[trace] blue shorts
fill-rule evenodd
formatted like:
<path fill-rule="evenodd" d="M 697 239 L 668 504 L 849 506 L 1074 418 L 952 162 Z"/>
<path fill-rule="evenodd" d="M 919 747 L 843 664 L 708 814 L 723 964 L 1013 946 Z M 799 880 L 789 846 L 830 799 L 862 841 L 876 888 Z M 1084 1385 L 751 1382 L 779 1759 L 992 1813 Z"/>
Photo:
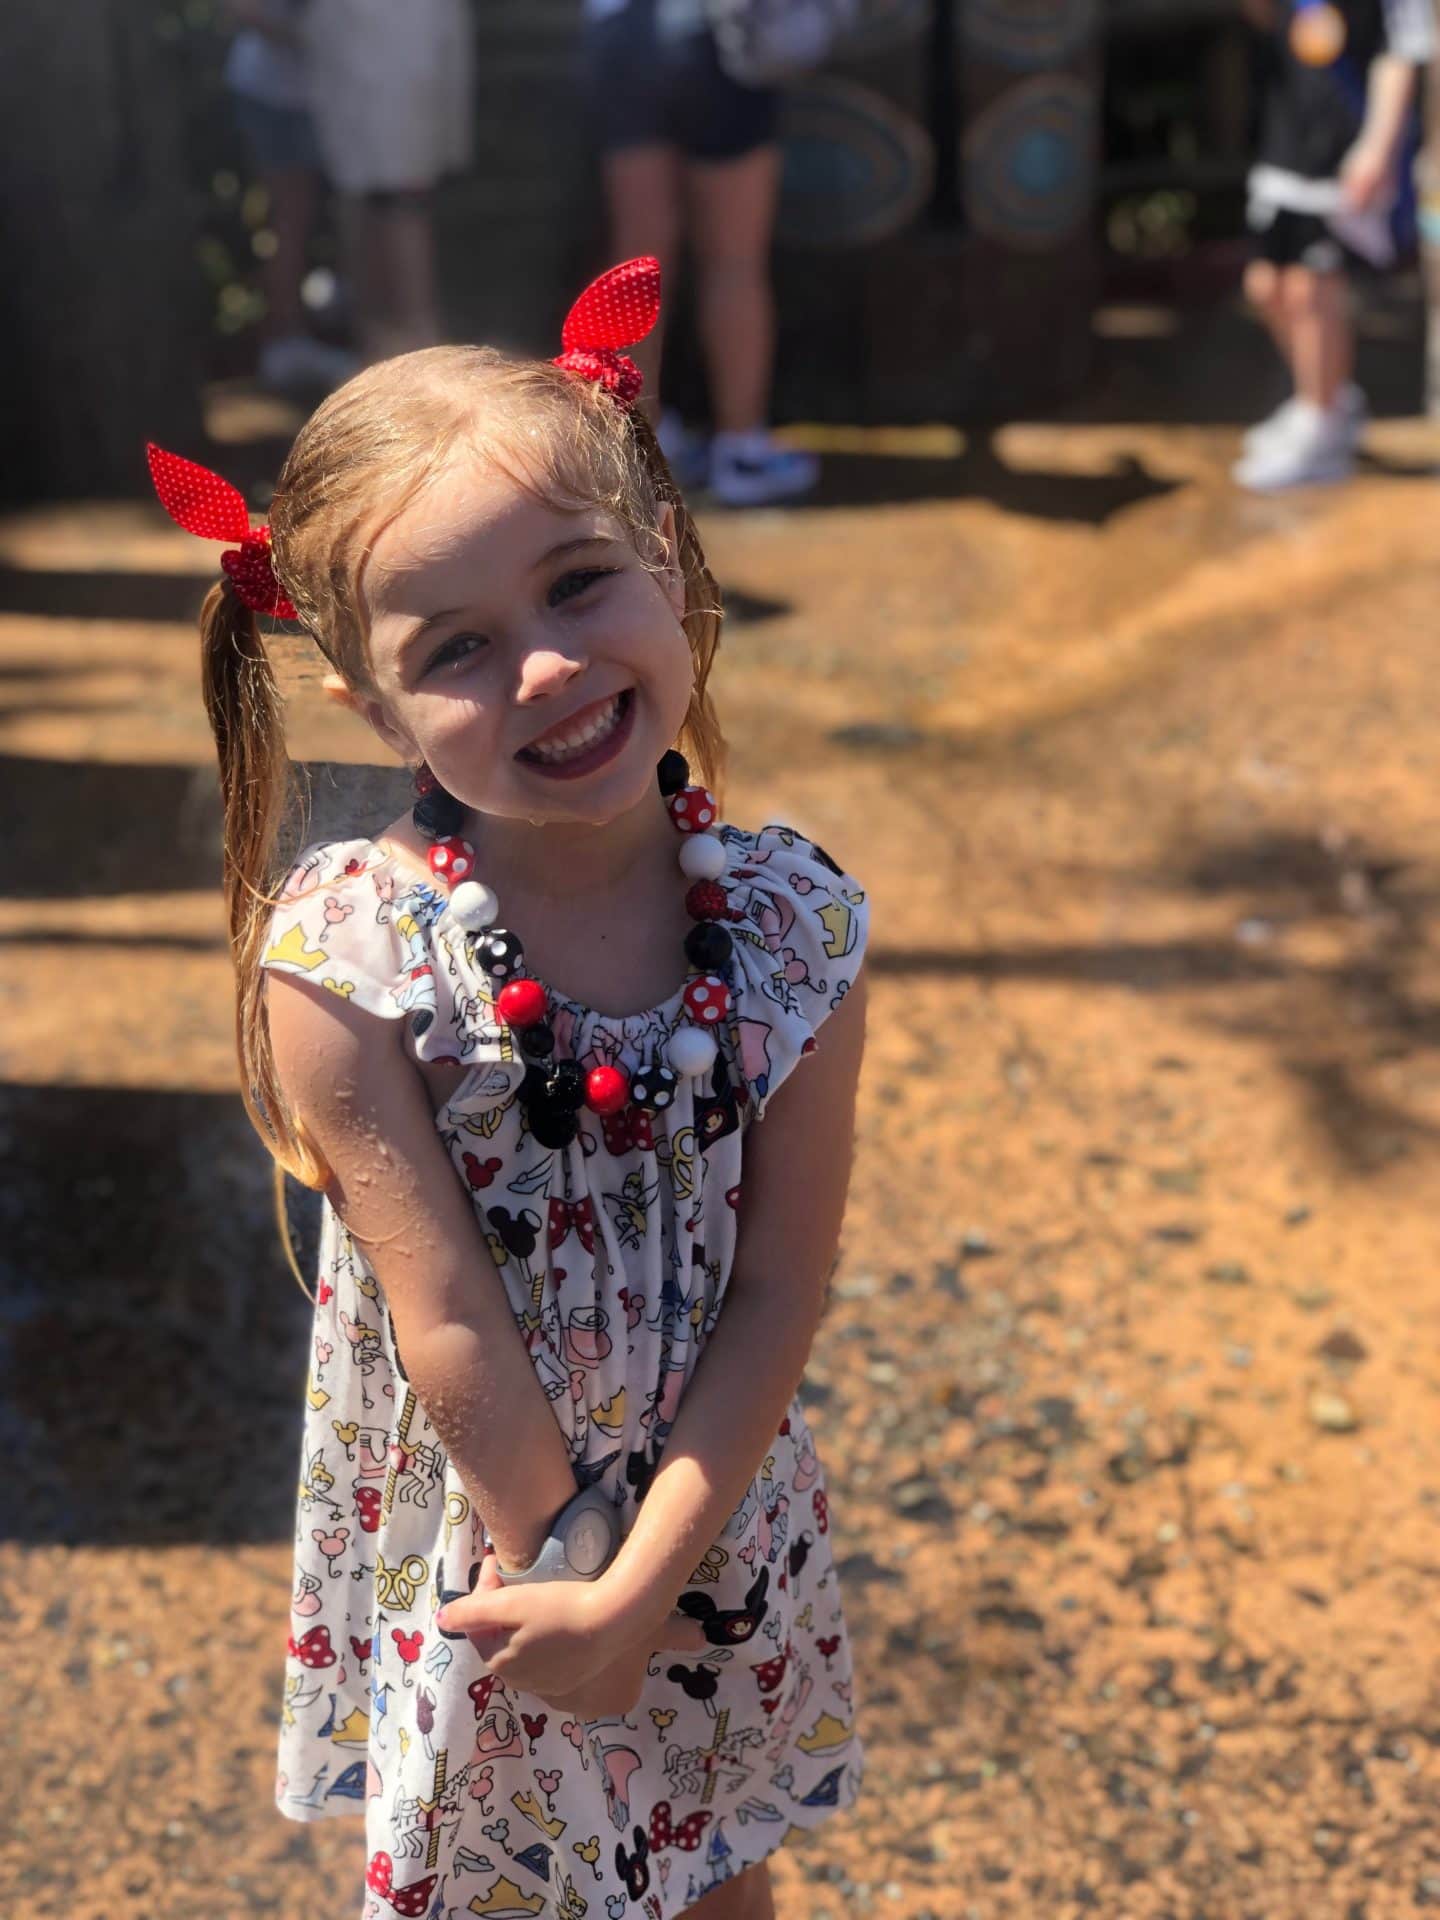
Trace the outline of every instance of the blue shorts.
<path fill-rule="evenodd" d="M 233 93 L 231 103 L 236 124 L 247 147 L 253 168 L 262 173 L 302 170 L 320 172 L 322 165 L 311 113 L 302 108 L 284 108 L 271 105 L 246 94 Z"/>
<path fill-rule="evenodd" d="M 777 137 L 778 95 L 775 89 L 743 86 L 728 75 L 720 63 L 712 33 L 703 28 L 667 39 L 657 31 L 656 0 L 629 0 L 621 12 L 588 24 L 583 39 L 587 86 L 599 144 L 604 152 L 649 145 L 672 146 L 697 163 L 723 163 L 773 143 Z"/>

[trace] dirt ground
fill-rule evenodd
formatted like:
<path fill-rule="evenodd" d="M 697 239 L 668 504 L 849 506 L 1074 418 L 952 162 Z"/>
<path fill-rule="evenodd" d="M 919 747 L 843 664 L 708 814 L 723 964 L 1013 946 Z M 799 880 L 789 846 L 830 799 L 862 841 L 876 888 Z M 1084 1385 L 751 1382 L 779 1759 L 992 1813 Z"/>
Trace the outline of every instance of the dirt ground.
<path fill-rule="evenodd" d="M 870 1784 L 858 1811 L 779 1857 L 783 1920 L 982 1920 L 1103 1913 L 1110 1920 L 1382 1920 L 1440 1906 L 1440 1285 L 1440 861 L 1435 853 L 1440 499 L 1435 430 L 1414 418 L 1380 423 L 1369 468 L 1351 487 L 1267 502 L 1236 497 L 1224 472 L 1267 371 L 1243 328 L 1110 315 L 1105 375 L 1073 417 L 958 448 L 947 433 L 831 439 L 827 494 L 806 511 L 709 518 L 712 555 L 735 609 L 719 691 L 733 741 L 730 817 L 794 820 L 865 877 L 874 893 L 873 1018 L 845 1255 L 806 1388 L 832 1478 L 842 1577 L 858 1648 Z M 0 527 L 0 765 L 9 827 L 0 937 L 5 1506 L 0 1582 L 10 1677 L 0 1903 L 7 1920 L 346 1920 L 359 1909 L 359 1826 L 290 1827 L 270 1806 L 306 1315 L 272 1237 L 265 1164 L 235 1101 L 210 767 L 189 625 L 208 555 L 140 507 L 31 513 Z M 297 753 L 344 759 L 361 744 L 320 713 L 307 670 L 289 661 Z M 1371 372 L 1413 363 L 1414 316 L 1380 315 L 1366 343 Z M 262 1392 L 239 1384 L 258 1352 Z"/>

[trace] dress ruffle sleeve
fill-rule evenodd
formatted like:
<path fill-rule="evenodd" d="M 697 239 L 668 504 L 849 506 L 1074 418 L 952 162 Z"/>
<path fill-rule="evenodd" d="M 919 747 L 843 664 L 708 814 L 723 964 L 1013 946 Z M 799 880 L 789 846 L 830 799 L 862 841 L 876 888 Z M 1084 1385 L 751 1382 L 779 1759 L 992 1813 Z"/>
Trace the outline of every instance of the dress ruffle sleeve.
<path fill-rule="evenodd" d="M 457 930 L 442 920 L 447 895 L 400 867 L 391 852 L 366 839 L 317 844 L 306 849 L 285 881 L 273 915 L 261 961 L 267 968 L 312 982 L 381 1018 L 407 1020 L 410 1051 L 420 1062 L 468 1066 L 477 1071 L 465 1085 L 470 1096 L 490 1089 L 497 1100 L 506 1096 L 521 1073 L 507 1034 L 495 1017 L 493 1002 L 474 969 L 462 966 L 456 948 Z"/>
<path fill-rule="evenodd" d="M 753 834 L 727 827 L 720 829 L 731 861 L 734 957 L 740 991 L 735 1025 L 740 1067 L 748 1089 L 750 1118 L 762 1118 L 771 1097 L 803 1056 L 817 1048 L 817 1031 L 850 990 L 863 960 L 868 930 L 868 900 L 862 885 L 838 866 L 823 849 L 788 827 L 771 825 Z"/>

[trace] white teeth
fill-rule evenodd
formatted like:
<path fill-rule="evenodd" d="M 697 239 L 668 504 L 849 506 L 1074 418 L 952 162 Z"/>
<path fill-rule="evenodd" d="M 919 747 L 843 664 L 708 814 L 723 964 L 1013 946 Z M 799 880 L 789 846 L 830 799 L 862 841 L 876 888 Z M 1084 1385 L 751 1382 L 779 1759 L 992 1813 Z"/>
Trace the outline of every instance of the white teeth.
<path fill-rule="evenodd" d="M 542 744 L 534 744 L 525 750 L 532 757 L 553 765 L 576 756 L 610 734 L 618 724 L 621 710 L 621 696 L 616 696 L 586 723 Z"/>

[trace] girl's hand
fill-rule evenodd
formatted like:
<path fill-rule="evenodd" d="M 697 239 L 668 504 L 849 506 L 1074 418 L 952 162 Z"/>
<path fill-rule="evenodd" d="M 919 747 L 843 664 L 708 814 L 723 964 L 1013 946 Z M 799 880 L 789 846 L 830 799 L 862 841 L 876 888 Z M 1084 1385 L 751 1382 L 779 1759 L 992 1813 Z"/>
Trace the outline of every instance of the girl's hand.
<path fill-rule="evenodd" d="M 1372 143 L 1362 141 L 1353 146 L 1341 164 L 1340 177 L 1343 198 L 1346 206 L 1355 211 L 1364 211 L 1384 198 L 1391 189 L 1393 169 L 1389 152 Z"/>
<path fill-rule="evenodd" d="M 624 1698 L 623 1706 L 596 1706 L 589 1717 L 628 1710 L 639 1696 L 649 1656 L 658 1647 L 654 1631 L 626 1634 L 624 1617 L 617 1617 L 598 1583 L 556 1581 L 524 1587 L 504 1587 L 493 1552 L 486 1555 L 477 1584 L 471 1592 L 445 1604 L 442 1624 L 446 1632 L 465 1632 L 490 1669 L 510 1687 L 535 1694 L 556 1706 L 576 1702 L 572 1710 L 583 1714 L 582 1702 Z M 659 1638 L 658 1645 L 694 1654 L 708 1647 L 701 1625 L 683 1616 L 673 1616 Z"/>

